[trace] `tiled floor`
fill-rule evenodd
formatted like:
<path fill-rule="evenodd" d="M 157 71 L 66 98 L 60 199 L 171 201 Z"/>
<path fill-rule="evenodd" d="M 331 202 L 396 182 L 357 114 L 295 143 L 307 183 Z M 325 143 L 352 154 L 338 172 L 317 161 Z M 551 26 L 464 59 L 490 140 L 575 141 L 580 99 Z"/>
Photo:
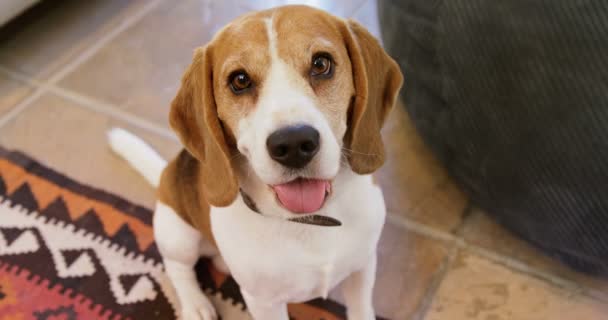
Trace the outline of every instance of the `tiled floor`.
<path fill-rule="evenodd" d="M 289 0 L 228 0 L 74 1 L 50 1 L 18 21 L 0 30 L 0 145 L 21 150 L 77 179 L 112 191 L 144 205 L 151 206 L 155 193 L 133 170 L 111 153 L 105 143 L 105 131 L 114 125 L 126 127 L 149 141 L 168 158 L 180 148 L 167 125 L 168 103 L 175 93 L 181 73 L 189 62 L 193 48 L 206 42 L 219 27 L 240 13 L 283 3 L 301 2 Z M 468 201 L 434 160 L 417 135 L 402 106 L 397 106 L 384 130 L 389 156 L 387 164 L 377 175 L 384 189 L 390 215 L 379 247 L 380 259 L 375 297 L 378 313 L 391 319 L 449 320 L 472 319 L 484 320 L 535 319 L 608 319 L 608 283 L 577 274 L 545 257 L 495 224 L 480 211 L 468 208 Z M 330 1 L 307 1 L 344 17 L 353 17 L 368 26 L 375 35 L 379 33 L 374 0 Z"/>

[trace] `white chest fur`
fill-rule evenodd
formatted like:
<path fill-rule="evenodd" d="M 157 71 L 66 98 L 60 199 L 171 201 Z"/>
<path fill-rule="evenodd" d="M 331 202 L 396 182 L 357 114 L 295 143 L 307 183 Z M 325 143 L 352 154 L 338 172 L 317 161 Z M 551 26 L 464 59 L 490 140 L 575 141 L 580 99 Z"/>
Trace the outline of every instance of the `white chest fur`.
<path fill-rule="evenodd" d="M 223 208 L 212 208 L 211 213 L 212 230 L 220 251 L 232 274 L 246 294 L 262 298 L 271 303 L 297 302 L 321 296 L 326 297 L 329 291 L 353 271 L 363 268 L 376 253 L 376 248 L 385 217 L 385 209 L 381 190 L 373 184 L 370 176 L 350 175 L 342 179 L 348 179 L 348 183 L 340 183 L 340 188 L 335 189 L 331 197 L 319 213 L 336 218 L 342 222 L 342 227 L 325 227 L 295 223 L 280 218 L 264 216 L 250 210 L 240 197 L 230 206 Z"/>

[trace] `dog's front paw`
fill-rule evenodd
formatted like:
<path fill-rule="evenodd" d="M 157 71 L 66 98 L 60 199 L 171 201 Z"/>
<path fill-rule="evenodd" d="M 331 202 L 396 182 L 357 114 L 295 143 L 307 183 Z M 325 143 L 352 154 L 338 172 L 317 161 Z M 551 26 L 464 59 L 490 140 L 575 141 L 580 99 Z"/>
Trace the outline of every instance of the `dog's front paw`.
<path fill-rule="evenodd" d="M 195 294 L 189 297 L 187 301 L 182 301 L 182 320 L 217 320 L 217 315 L 214 307 L 205 295 L 201 293 Z"/>

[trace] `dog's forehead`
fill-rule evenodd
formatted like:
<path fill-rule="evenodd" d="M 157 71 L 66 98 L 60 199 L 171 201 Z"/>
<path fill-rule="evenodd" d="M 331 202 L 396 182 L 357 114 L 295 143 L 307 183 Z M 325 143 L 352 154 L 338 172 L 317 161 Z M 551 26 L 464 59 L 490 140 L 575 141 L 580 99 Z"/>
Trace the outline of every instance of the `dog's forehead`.
<path fill-rule="evenodd" d="M 290 6 L 280 8 L 272 15 L 273 27 L 279 38 L 282 42 L 287 44 L 294 43 L 301 41 L 321 39 L 332 40 L 341 40 L 341 35 L 338 29 L 340 19 L 321 10 L 303 6 Z"/>
<path fill-rule="evenodd" d="M 281 58 L 287 58 L 295 52 L 303 52 L 310 51 L 311 47 L 327 45 L 333 45 L 338 46 L 341 42 L 341 36 L 337 27 L 338 19 L 320 10 L 305 6 L 286 6 L 247 14 L 236 19 L 221 30 L 212 41 L 215 53 L 216 62 L 232 64 L 239 61 L 255 59 L 255 62 L 265 64 L 270 62 L 269 49 L 272 41 L 275 45 Z"/>
<path fill-rule="evenodd" d="M 254 15 L 247 15 L 234 21 L 228 25 L 215 37 L 211 43 L 214 63 L 214 71 L 225 77 L 232 71 L 240 69 L 258 68 L 258 70 L 247 70 L 254 73 L 259 72 L 264 73 L 265 67 L 270 64 L 270 57 L 268 53 L 268 39 L 266 29 L 262 19 Z"/>

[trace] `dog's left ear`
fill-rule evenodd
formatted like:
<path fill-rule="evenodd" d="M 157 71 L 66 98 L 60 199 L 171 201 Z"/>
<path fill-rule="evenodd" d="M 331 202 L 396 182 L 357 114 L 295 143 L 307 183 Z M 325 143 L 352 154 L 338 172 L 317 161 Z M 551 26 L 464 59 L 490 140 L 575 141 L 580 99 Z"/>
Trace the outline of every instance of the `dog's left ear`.
<path fill-rule="evenodd" d="M 201 180 L 205 197 L 211 205 L 219 207 L 226 206 L 232 203 L 238 194 L 238 181 L 230 160 L 230 153 L 223 130 L 219 120 L 213 89 L 212 59 L 210 45 L 196 50 L 191 64 L 183 75 L 181 86 L 176 96 L 172 102 L 169 118 L 171 127 L 177 134 L 188 152 L 199 160 Z"/>
<path fill-rule="evenodd" d="M 369 174 L 378 169 L 385 162 L 385 153 L 380 131 L 388 114 L 394 105 L 403 81 L 403 76 L 398 65 L 384 50 L 379 43 L 365 28 L 355 21 L 349 20 L 344 23 L 343 34 L 352 65 L 353 78 L 355 90 L 355 96 L 349 112 L 348 130 L 345 136 L 345 144 L 350 151 L 348 159 L 353 171 L 360 174 Z"/>

